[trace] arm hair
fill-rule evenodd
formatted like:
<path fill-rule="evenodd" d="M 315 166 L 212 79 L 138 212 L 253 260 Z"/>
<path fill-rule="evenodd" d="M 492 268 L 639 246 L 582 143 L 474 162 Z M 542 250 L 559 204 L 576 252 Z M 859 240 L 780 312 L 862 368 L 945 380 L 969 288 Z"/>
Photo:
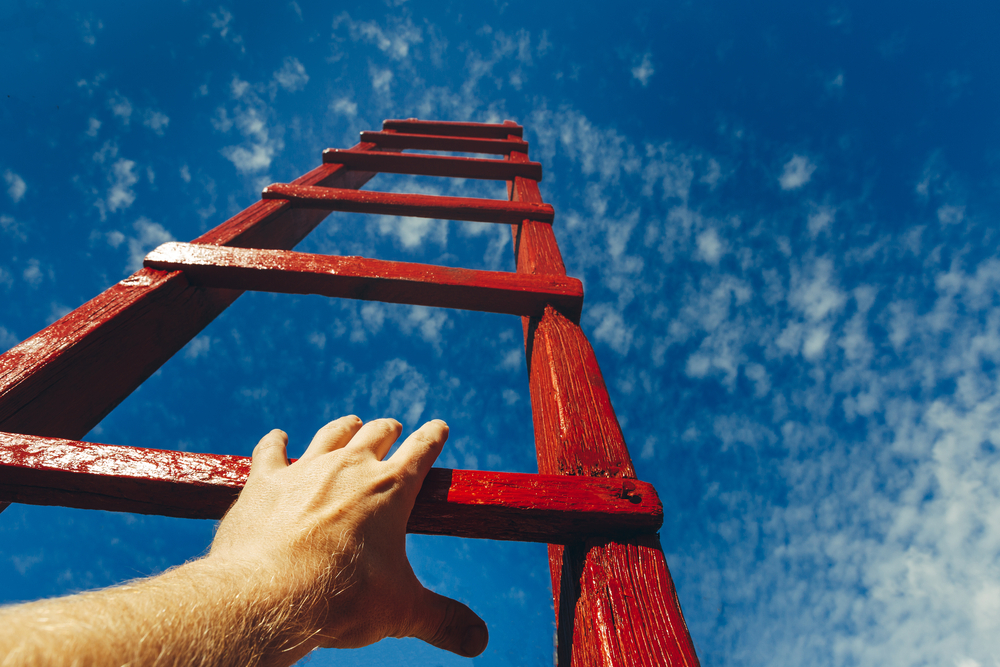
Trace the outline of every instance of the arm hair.
<path fill-rule="evenodd" d="M 136 665 L 161 667 L 200 666 L 290 665 L 311 651 L 319 642 L 318 631 L 301 612 L 327 603 L 287 586 L 275 587 L 274 572 L 264 572 L 250 564 L 205 558 L 171 569 L 157 576 L 98 591 L 0 608 L 0 667 Z M 310 591 L 329 591 L 336 583 L 329 588 L 314 578 L 306 588 Z M 274 591 L 288 588 L 288 595 L 276 595 Z M 327 577 L 335 578 L 337 574 L 329 571 Z"/>

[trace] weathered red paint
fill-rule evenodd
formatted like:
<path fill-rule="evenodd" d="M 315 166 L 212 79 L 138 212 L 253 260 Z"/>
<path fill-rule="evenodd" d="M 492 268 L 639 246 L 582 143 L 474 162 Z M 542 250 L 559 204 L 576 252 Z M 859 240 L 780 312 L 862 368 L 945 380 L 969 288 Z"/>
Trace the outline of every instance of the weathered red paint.
<path fill-rule="evenodd" d="M 404 120 L 391 119 L 383 121 L 383 130 L 388 130 L 404 133 L 470 137 L 506 139 L 512 135 L 515 140 L 523 136 L 523 128 L 519 125 L 510 121 L 498 124 L 444 121 L 424 121 L 412 118 Z"/>
<path fill-rule="evenodd" d="M 245 485 L 250 466 L 249 457 L 205 454 L 100 444 L 0 432 L 0 499 L 17 502 L 193 518 L 220 519 Z M 654 533 L 662 523 L 662 509 L 652 485 L 625 480 L 573 480 L 568 477 L 434 468 L 429 474 L 417 498 L 408 526 L 408 532 L 492 539 L 545 542 L 571 542 L 598 534 Z"/>
<path fill-rule="evenodd" d="M 323 153 L 324 164 L 342 164 L 352 169 L 391 173 L 492 180 L 506 180 L 516 177 L 522 177 L 538 181 L 542 180 L 542 168 L 540 163 L 527 161 L 516 163 L 504 160 L 417 154 L 362 152 L 345 151 L 338 149 L 326 149 Z"/>
<path fill-rule="evenodd" d="M 555 308 L 562 294 L 545 294 L 531 317 L 523 317 L 540 476 L 436 470 L 421 492 L 409 529 L 425 532 L 506 539 L 547 540 L 557 616 L 559 665 L 694 665 L 698 662 L 655 531 L 663 515 L 651 487 L 638 482 L 591 346 L 577 324 Z M 143 269 L 0 357 L 0 430 L 79 438 L 242 293 L 237 289 L 192 285 L 199 268 L 185 263 L 183 272 Z M 0 508 L 9 500 L 190 516 L 220 516 L 245 479 L 248 459 L 134 449 L 0 433 L 0 465 Z M 372 150 L 400 150 L 407 141 L 439 141 L 431 135 L 505 141 L 505 145 L 520 142 L 522 127 L 510 121 L 494 124 L 385 121 L 383 135 L 425 135 L 425 139 L 381 139 L 383 145 L 361 144 L 348 151 L 325 152 L 323 164 L 291 185 L 357 189 L 379 171 L 508 180 L 509 199 L 533 210 L 543 205 L 537 185 L 542 167 L 511 146 L 507 161 L 413 155 L 373 154 Z M 261 201 L 195 241 L 202 245 L 276 249 L 290 249 L 324 218 L 325 210 L 299 207 L 286 198 Z M 508 288 L 514 280 L 568 281 L 552 226 L 527 215 L 512 227 L 519 278 L 504 278 Z M 222 274 L 235 274 L 234 267 L 222 267 Z"/>
<path fill-rule="evenodd" d="M 422 134 L 408 134 L 404 133 L 361 131 L 361 142 L 372 143 L 383 148 L 412 149 L 505 155 L 513 151 L 528 152 L 528 144 L 520 140 L 462 137 Z"/>
<path fill-rule="evenodd" d="M 78 439 L 88 431 L 239 296 L 239 291 L 192 287 L 181 272 L 170 273 L 143 268 L 0 356 L 0 430 Z M 287 201 L 259 201 L 195 241 L 201 243 L 242 247 L 293 248 L 328 214 L 324 211 L 293 208 Z M 294 184 L 358 188 L 374 175 L 370 172 L 351 171 L 338 165 L 322 165 L 296 180 Z M 374 146 L 362 144 L 351 150 L 371 150 Z"/>
<path fill-rule="evenodd" d="M 578 319 L 583 299 L 583 287 L 579 280 L 562 276 L 533 276 L 350 257 L 329 256 L 274 250 L 247 249 L 171 242 L 160 246 L 147 255 L 144 266 L 165 271 L 182 271 L 191 283 L 206 287 L 316 295 L 521 315 L 540 314 L 548 303 L 560 309 L 570 318 Z"/>
<path fill-rule="evenodd" d="M 557 621 L 557 665 L 620 667 L 699 664 L 657 537 L 642 539 L 584 542 L 568 546 L 549 544 L 549 556 Z M 523 318 L 539 473 L 610 478 L 635 478 L 635 472 L 593 350 L 581 329 L 549 307 L 541 317 Z M 541 275 L 566 274 L 552 227 L 526 220 L 513 228 L 517 272 Z M 514 201 L 541 202 L 537 182 L 517 177 L 507 184 L 509 196 Z M 508 159 L 515 162 L 527 160 L 527 156 L 513 151 Z"/>
<path fill-rule="evenodd" d="M 286 184 L 273 184 L 263 188 L 262 199 L 284 199 L 290 201 L 293 206 L 326 210 L 427 218 L 512 224 L 527 219 L 550 223 L 554 216 L 554 209 L 547 204 L 513 202 L 501 200 L 393 193 L 305 186 Z"/>

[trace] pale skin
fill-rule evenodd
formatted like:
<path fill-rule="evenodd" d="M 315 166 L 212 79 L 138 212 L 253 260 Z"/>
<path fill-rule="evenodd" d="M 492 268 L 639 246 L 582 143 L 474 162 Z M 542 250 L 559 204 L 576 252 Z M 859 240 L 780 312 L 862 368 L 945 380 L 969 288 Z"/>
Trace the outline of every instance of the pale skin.
<path fill-rule="evenodd" d="M 468 658 L 483 652 L 489 639 L 485 623 L 466 606 L 424 588 L 415 576 L 405 554 L 405 526 L 421 484 L 448 436 L 448 426 L 440 420 L 429 422 L 409 436 L 390 458 L 384 458 L 402 431 L 399 423 L 387 418 L 366 423 L 350 415 L 332 422 L 320 429 L 301 458 L 289 466 L 286 456 L 287 435 L 278 429 L 267 434 L 255 448 L 248 483 L 219 526 L 208 555 L 154 577 L 99 591 L 0 608 L 0 667 L 36 665 L 158 665 L 290 665 L 318 647 L 354 648 L 368 645 L 386 637 L 415 637 Z"/>

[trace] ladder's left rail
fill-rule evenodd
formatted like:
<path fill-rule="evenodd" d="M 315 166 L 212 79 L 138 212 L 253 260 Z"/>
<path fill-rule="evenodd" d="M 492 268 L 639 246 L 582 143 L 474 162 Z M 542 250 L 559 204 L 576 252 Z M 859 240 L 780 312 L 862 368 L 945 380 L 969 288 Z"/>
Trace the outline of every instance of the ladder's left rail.
<path fill-rule="evenodd" d="M 79 439 L 242 294 L 239 290 L 193 287 L 183 273 L 143 268 L 0 356 L 0 431 Z M 242 247 L 292 249 L 328 215 L 328 211 L 298 208 L 284 200 L 264 200 L 256 203 L 194 241 L 198 243 Z M 352 170 L 336 164 L 324 164 L 297 179 L 293 184 L 358 189 L 376 174 Z M 373 144 L 359 144 L 350 150 L 364 152 L 374 148 Z"/>

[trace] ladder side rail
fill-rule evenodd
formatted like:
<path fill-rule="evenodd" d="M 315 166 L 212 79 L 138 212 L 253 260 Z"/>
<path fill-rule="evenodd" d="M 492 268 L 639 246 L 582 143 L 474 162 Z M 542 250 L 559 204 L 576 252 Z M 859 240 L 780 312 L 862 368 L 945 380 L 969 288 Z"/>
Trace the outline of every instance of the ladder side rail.
<path fill-rule="evenodd" d="M 557 664 L 617 667 L 666 664 L 692 667 L 699 664 L 657 536 L 622 540 L 594 540 L 567 546 L 549 544 L 549 556 L 557 621 Z M 581 328 L 550 307 L 542 317 L 523 318 L 533 420 L 540 473 L 608 477 L 634 478 L 636 474 L 595 355 Z M 518 272 L 566 274 L 552 226 L 525 221 L 512 228 Z M 511 200 L 542 202 L 536 181 L 516 177 L 507 187 Z M 512 151 L 510 161 L 526 161 L 528 156 Z"/>
<path fill-rule="evenodd" d="M 0 431 L 78 439 L 91 430 L 96 424 L 242 294 L 233 290 L 193 287 L 181 272 L 167 272 L 143 268 L 0 356 Z M 291 249 L 325 218 L 328 212 L 295 208 L 280 200 L 259 202 L 195 240 L 200 243 L 236 246 Z M 350 188 L 359 188 L 375 174 L 353 171 L 334 165 L 322 165 L 297 180 L 298 184 Z M 371 150 L 371 144 L 358 144 L 356 150 Z"/>

